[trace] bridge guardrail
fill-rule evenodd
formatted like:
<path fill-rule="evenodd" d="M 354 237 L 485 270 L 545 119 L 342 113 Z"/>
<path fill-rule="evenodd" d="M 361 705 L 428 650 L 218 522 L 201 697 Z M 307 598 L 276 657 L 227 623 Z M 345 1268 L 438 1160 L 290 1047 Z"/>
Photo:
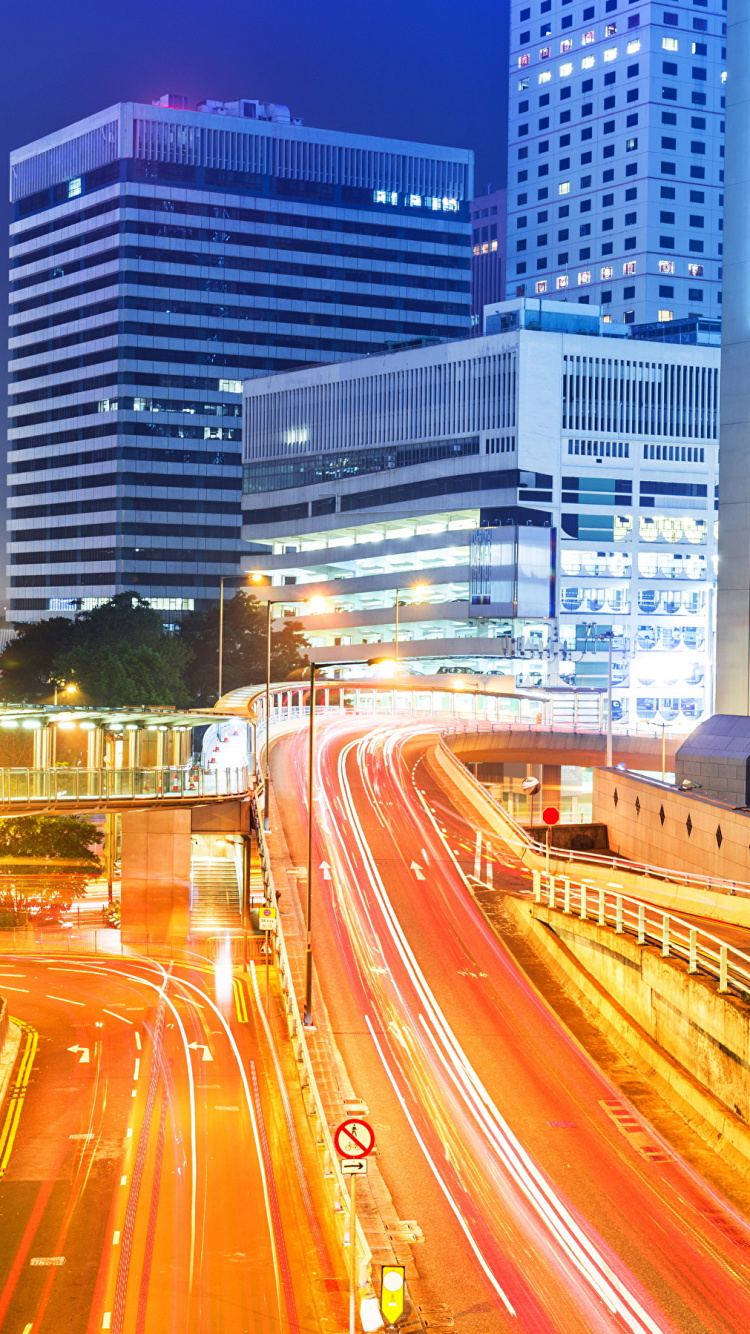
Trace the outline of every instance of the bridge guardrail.
<path fill-rule="evenodd" d="M 535 902 L 567 915 L 612 928 L 616 934 L 634 934 L 638 943 L 659 945 L 663 958 L 673 955 L 687 960 L 689 974 L 704 973 L 717 979 L 719 994 L 737 994 L 744 1000 L 750 1000 L 750 955 L 671 913 L 667 913 L 639 900 L 603 887 L 536 870 L 532 872 Z"/>
<path fill-rule="evenodd" d="M 213 797 L 245 794 L 249 784 L 248 768 L 191 768 L 167 767 L 154 769 L 81 769 L 77 768 L 15 769 L 0 769 L 0 806 L 22 806 L 42 801 L 64 805 L 92 799 L 105 800 L 180 799 L 186 797 Z"/>
<path fill-rule="evenodd" d="M 342 1173 L 329 1128 L 327 1116 L 318 1088 L 306 1040 L 305 1030 L 296 995 L 281 919 L 277 912 L 274 944 L 279 979 L 284 998 L 288 1033 L 295 1045 L 295 1056 L 305 1108 L 313 1124 L 316 1145 L 322 1152 L 324 1185 L 337 1223 L 342 1253 L 349 1264 L 349 1252 L 344 1239 L 344 1230 L 348 1213 L 347 1199 L 348 1189 Z M 266 901 L 276 907 L 276 896 L 271 861 L 256 798 L 254 794 L 251 803 L 257 835 Z M 361 1223 L 357 1217 L 356 1230 L 356 1243 L 359 1254 L 359 1287 L 365 1287 L 370 1281 L 372 1254 Z"/>

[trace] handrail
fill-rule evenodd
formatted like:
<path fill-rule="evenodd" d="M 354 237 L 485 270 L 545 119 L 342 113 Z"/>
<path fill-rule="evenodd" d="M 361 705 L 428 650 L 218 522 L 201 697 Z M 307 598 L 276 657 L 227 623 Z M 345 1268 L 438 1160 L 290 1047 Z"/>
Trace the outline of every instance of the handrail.
<path fill-rule="evenodd" d="M 345 1206 L 348 1192 L 328 1124 L 327 1115 L 319 1092 L 307 1043 L 304 1024 L 300 1013 L 280 915 L 276 913 L 275 948 L 278 974 L 285 999 L 286 1019 L 289 1035 L 296 1043 L 295 1057 L 303 1096 L 308 1114 L 313 1121 L 316 1145 L 323 1150 L 323 1175 L 335 1219 L 343 1225 L 348 1215 Z M 250 799 L 256 831 L 266 900 L 269 905 L 276 907 L 276 895 L 272 868 L 263 825 L 255 794 Z M 369 1285 L 372 1263 L 372 1254 L 359 1217 L 356 1222 L 356 1243 L 359 1254 L 359 1288 Z M 350 1253 L 345 1243 L 344 1230 L 342 1225 L 339 1230 L 342 1252 L 348 1263 Z"/>
<path fill-rule="evenodd" d="M 44 801 L 67 805 L 86 800 L 159 800 L 240 795 L 248 791 L 249 775 L 247 767 L 221 768 L 176 767 L 125 769 L 89 769 L 60 767 L 39 769 L 20 768 L 0 769 L 0 806 L 12 807 Z"/>
<path fill-rule="evenodd" d="M 604 887 L 536 870 L 532 873 L 535 903 L 600 926 L 611 926 L 617 934 L 633 934 L 639 944 L 655 944 L 661 948 L 662 958 L 674 955 L 687 960 L 689 974 L 703 972 L 717 979 L 719 994 L 735 993 L 745 1000 L 750 1000 L 750 956 L 703 929 L 630 896 L 614 892 Z"/>

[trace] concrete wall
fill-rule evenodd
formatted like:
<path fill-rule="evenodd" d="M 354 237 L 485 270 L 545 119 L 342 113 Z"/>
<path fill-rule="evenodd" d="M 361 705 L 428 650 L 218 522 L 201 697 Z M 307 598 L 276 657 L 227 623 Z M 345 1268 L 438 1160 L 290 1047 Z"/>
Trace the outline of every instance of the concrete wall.
<path fill-rule="evenodd" d="M 608 825 L 610 848 L 619 855 L 677 871 L 684 871 L 750 884 L 750 813 L 738 810 L 695 793 L 689 793 L 622 771 L 594 768 L 592 810 L 594 820 Z"/>
<path fill-rule="evenodd" d="M 630 937 L 616 935 L 613 931 L 536 904 L 508 899 L 508 908 L 522 931 L 554 964 L 589 1003 L 593 1003 L 608 1026 L 613 1028 L 638 1065 L 655 1076 L 655 1082 L 714 1147 L 745 1174 L 750 1174 L 750 1046 L 750 1004 L 717 994 L 715 981 L 689 974 L 680 960 L 664 959 L 653 946 L 640 946 Z"/>
<path fill-rule="evenodd" d="M 122 813 L 122 940 L 162 942 L 187 938 L 190 888 L 191 810 L 187 808 Z"/>

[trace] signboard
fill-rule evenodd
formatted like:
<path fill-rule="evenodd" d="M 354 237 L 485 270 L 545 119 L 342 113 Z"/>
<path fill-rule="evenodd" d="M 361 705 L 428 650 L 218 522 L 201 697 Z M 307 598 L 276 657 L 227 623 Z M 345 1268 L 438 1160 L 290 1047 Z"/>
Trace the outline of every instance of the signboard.
<path fill-rule="evenodd" d="M 262 930 L 274 930 L 276 925 L 276 908 L 267 906 L 259 909 L 259 928 Z"/>
<path fill-rule="evenodd" d="M 333 1136 L 335 1149 L 342 1159 L 355 1160 L 368 1157 L 372 1152 L 375 1144 L 374 1131 L 370 1125 L 360 1118 L 352 1117 L 340 1124 L 336 1129 Z"/>
<path fill-rule="evenodd" d="M 367 1158 L 362 1158 L 358 1159 L 342 1159 L 340 1166 L 343 1175 L 354 1175 L 367 1174 Z"/>
<path fill-rule="evenodd" d="M 473 618 L 510 618 L 523 617 L 548 618 L 554 615 L 555 588 L 554 584 L 555 532 L 553 528 L 510 524 L 506 526 L 482 527 L 472 532 L 469 615 Z"/>
<path fill-rule="evenodd" d="M 384 1319 L 392 1325 L 403 1315 L 404 1309 L 405 1283 L 405 1266 L 391 1265 L 383 1265 L 381 1271 L 381 1287 L 380 1306 Z"/>
<path fill-rule="evenodd" d="M 542 818 L 545 824 L 550 826 L 558 823 L 560 819 L 560 811 L 553 807 L 546 807 L 542 813 Z"/>

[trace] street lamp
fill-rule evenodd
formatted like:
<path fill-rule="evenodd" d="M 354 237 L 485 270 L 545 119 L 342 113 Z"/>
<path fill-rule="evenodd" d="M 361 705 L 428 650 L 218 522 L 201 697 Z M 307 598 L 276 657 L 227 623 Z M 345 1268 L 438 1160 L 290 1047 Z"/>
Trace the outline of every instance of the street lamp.
<path fill-rule="evenodd" d="M 62 689 L 62 693 L 66 695 L 72 695 L 78 692 L 78 686 L 72 683 L 65 685 L 64 682 L 61 686 L 55 680 L 54 685 L 54 705 L 57 706 L 58 702 L 58 691 Z"/>

